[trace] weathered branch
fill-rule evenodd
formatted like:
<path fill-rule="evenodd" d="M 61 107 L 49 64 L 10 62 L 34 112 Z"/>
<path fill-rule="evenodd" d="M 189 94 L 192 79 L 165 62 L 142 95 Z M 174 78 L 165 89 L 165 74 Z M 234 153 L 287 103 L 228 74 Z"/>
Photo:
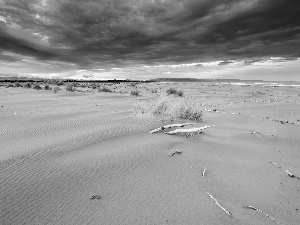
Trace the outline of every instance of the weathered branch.
<path fill-rule="evenodd" d="M 204 177 L 205 176 L 206 168 L 207 167 L 205 167 L 202 173 L 202 177 Z"/>
<path fill-rule="evenodd" d="M 174 156 L 177 152 L 177 154 L 181 154 L 182 152 L 182 151 L 177 149 L 173 149 L 169 151 L 169 155 L 172 156 Z"/>
<path fill-rule="evenodd" d="M 200 133 L 205 129 L 209 128 L 211 126 L 207 126 L 206 124 L 206 126 L 198 128 L 191 128 L 181 129 L 177 129 L 173 131 L 165 132 L 167 134 L 171 135 L 179 133 L 186 133 L 184 134 L 191 133 Z"/>
<path fill-rule="evenodd" d="M 278 224 L 280 224 L 277 220 L 269 216 L 268 214 L 261 210 L 255 207 L 251 206 L 242 206 L 245 208 L 254 210 L 258 211 L 266 216 Z"/>
<path fill-rule="evenodd" d="M 150 134 L 156 133 L 160 131 L 173 128 L 177 128 L 191 125 L 196 124 L 194 123 L 185 123 L 181 124 L 174 124 L 166 125 L 150 131 Z"/>
<path fill-rule="evenodd" d="M 287 170 L 284 169 L 276 163 L 270 160 L 268 161 L 273 164 L 279 168 L 280 169 L 287 173 L 289 177 L 294 178 L 300 179 L 299 177 L 293 174 Z"/>
<path fill-rule="evenodd" d="M 232 214 L 222 206 L 221 206 L 217 200 L 208 192 L 205 190 L 205 191 L 208 195 L 208 196 L 214 200 L 217 206 L 219 206 L 224 212 L 230 216 L 232 216 Z"/>

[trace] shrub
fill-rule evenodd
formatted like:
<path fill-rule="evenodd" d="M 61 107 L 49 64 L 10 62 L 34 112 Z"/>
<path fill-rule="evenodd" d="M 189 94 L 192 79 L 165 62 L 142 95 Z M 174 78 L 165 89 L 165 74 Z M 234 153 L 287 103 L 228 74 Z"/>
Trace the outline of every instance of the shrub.
<path fill-rule="evenodd" d="M 157 89 L 152 89 L 151 92 L 153 93 L 157 93 L 158 92 Z"/>
<path fill-rule="evenodd" d="M 36 83 L 36 84 L 33 85 L 33 89 L 40 90 L 42 89 L 40 85 Z"/>
<path fill-rule="evenodd" d="M 181 97 L 183 96 L 183 91 L 182 90 L 178 90 L 175 88 L 170 88 L 166 90 L 167 95 L 177 95 Z"/>
<path fill-rule="evenodd" d="M 74 85 L 71 83 L 67 83 L 66 86 L 66 91 L 68 91 L 73 92 L 74 90 Z"/>
<path fill-rule="evenodd" d="M 59 86 L 55 86 L 53 89 L 54 93 L 57 93 L 59 89 L 60 90 L 61 90 Z"/>
<path fill-rule="evenodd" d="M 191 102 L 184 98 L 177 98 L 170 96 L 163 96 L 156 100 L 158 101 L 153 103 L 141 102 L 135 104 L 135 108 L 136 112 L 141 113 L 149 113 L 162 116 L 164 118 L 172 120 L 177 119 L 200 120 L 202 119 L 203 113 L 202 109 L 197 105 Z"/>
<path fill-rule="evenodd" d="M 102 86 L 98 88 L 98 92 L 112 92 L 112 90 L 105 86 Z"/>
<path fill-rule="evenodd" d="M 44 90 L 51 90 L 51 86 L 50 88 L 49 84 L 46 84 L 44 88 L 46 89 Z"/>
<path fill-rule="evenodd" d="M 15 85 L 11 83 L 6 87 L 15 87 Z"/>
<path fill-rule="evenodd" d="M 31 88 L 32 87 L 31 83 L 27 82 L 26 84 L 25 82 L 24 88 Z"/>
<path fill-rule="evenodd" d="M 16 82 L 15 85 L 15 87 L 22 87 L 22 85 L 20 83 Z"/>
<path fill-rule="evenodd" d="M 132 92 L 131 90 L 131 95 L 136 96 L 140 96 L 140 92 L 137 90 L 133 90 Z"/>

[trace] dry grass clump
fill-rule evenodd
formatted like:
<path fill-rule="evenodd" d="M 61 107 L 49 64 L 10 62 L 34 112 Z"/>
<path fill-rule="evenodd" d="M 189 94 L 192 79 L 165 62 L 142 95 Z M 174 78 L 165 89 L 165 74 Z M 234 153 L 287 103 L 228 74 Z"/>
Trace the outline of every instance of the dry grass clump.
<path fill-rule="evenodd" d="M 33 85 L 33 89 L 40 90 L 42 89 L 40 85 L 36 83 Z"/>
<path fill-rule="evenodd" d="M 201 120 L 201 119 L 203 115 L 203 110 L 196 104 L 192 102 L 185 98 L 180 98 L 172 96 L 162 96 L 155 102 L 139 102 L 135 105 L 135 109 L 137 113 L 143 113 L 141 114 L 149 113 L 154 115 L 158 115 L 162 116 L 162 118 L 171 120 L 178 119 L 197 120 Z"/>
<path fill-rule="evenodd" d="M 27 82 L 24 84 L 24 88 L 31 88 L 32 87 L 31 83 Z"/>
<path fill-rule="evenodd" d="M 73 92 L 74 90 L 74 84 L 70 83 L 67 83 L 65 87 L 66 87 L 66 91 L 68 91 Z"/>
<path fill-rule="evenodd" d="M 182 90 L 178 90 L 175 88 L 170 88 L 166 90 L 167 95 L 177 95 L 181 97 L 183 97 L 183 91 Z"/>
<path fill-rule="evenodd" d="M 101 86 L 98 88 L 98 92 L 112 92 L 112 90 L 105 86 Z"/>
<path fill-rule="evenodd" d="M 131 90 L 131 95 L 136 96 L 140 96 L 140 92 L 137 90 L 133 90 L 132 92 Z"/>

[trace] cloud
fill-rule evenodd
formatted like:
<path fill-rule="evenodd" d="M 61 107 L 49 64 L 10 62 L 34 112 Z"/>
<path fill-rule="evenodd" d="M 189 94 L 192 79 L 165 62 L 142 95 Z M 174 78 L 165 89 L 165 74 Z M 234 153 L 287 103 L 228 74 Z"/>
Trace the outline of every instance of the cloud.
<path fill-rule="evenodd" d="M 0 50 L 35 58 L 37 60 L 71 63 L 83 69 L 101 66 L 105 68 L 115 68 L 136 65 L 177 64 L 182 65 L 202 61 L 213 61 L 220 60 L 219 65 L 232 64 L 233 60 L 248 60 L 245 64 L 249 65 L 260 58 L 275 56 L 293 59 L 299 57 L 300 39 L 299 33 L 300 29 L 300 0 L 294 0 L 170 0 L 84 0 L 43 0 L 2 0 L 0 4 Z M 15 62 L 16 58 L 5 56 L 2 53 L 0 60 Z"/>

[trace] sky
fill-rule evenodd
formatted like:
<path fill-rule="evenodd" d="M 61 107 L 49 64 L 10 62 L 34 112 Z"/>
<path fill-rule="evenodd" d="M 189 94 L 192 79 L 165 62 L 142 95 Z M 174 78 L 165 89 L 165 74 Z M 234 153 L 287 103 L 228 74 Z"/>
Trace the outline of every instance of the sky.
<path fill-rule="evenodd" d="M 144 79 L 172 77 L 222 79 L 232 78 L 245 79 L 255 79 L 279 81 L 300 81 L 300 0 L 0 0 L 0 74 L 54 78 L 95 79 Z"/>

